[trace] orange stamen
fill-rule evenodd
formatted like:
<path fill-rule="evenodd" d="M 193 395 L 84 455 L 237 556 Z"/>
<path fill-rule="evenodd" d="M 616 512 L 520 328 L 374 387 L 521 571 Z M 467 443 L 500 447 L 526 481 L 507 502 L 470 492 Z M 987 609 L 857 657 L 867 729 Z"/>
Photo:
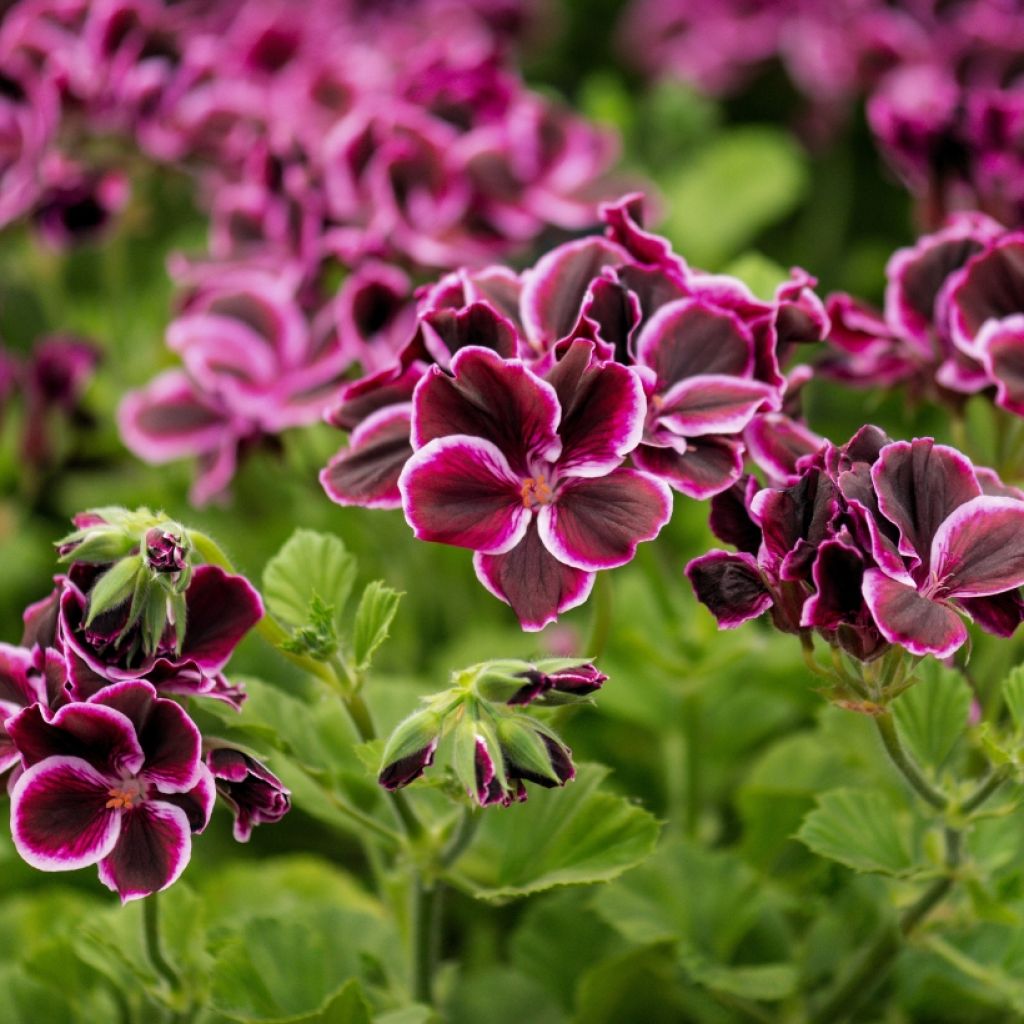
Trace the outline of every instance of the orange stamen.
<path fill-rule="evenodd" d="M 520 492 L 524 509 L 531 509 L 538 505 L 548 505 L 552 503 L 554 496 L 553 492 L 543 475 L 540 475 L 523 480 Z"/>
<path fill-rule="evenodd" d="M 118 809 L 131 810 L 133 805 L 133 800 L 139 795 L 137 791 L 126 789 L 120 789 L 115 787 L 110 789 L 108 793 L 109 798 L 105 805 L 106 809 Z"/>

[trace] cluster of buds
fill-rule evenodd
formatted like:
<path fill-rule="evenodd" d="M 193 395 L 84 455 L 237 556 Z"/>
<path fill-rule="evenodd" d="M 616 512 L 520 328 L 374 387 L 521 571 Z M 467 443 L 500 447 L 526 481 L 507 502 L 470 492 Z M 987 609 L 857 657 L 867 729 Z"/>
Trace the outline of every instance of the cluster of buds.
<path fill-rule="evenodd" d="M 280 780 L 248 753 L 202 734 L 180 697 L 209 697 L 239 706 L 245 694 L 222 674 L 234 648 L 263 615 L 262 600 L 246 579 L 210 565 L 193 565 L 194 549 L 188 529 L 160 514 L 114 507 L 91 510 L 74 517 L 75 530 L 56 545 L 67 573 L 56 577 L 53 593 L 26 609 L 21 646 L 0 644 L 0 771 L 10 771 L 12 830 L 16 850 L 31 865 L 50 872 L 98 865 L 101 881 L 128 901 L 172 885 L 190 860 L 191 836 L 206 829 L 218 793 L 235 817 L 235 838 L 245 842 L 255 824 L 277 821 L 290 809 L 290 797 Z"/>
<path fill-rule="evenodd" d="M 390 736 L 384 752 L 378 780 L 386 789 L 394 791 L 420 778 L 439 755 L 458 784 L 480 806 L 521 802 L 527 798 L 526 781 L 547 788 L 563 785 L 575 777 L 571 750 L 546 723 L 522 710 L 524 705 L 551 706 L 585 702 L 607 679 L 592 664 L 578 659 L 546 659 L 533 663 L 511 660 L 491 661 L 457 672 L 449 689 L 424 699 L 424 707 L 401 722 Z"/>

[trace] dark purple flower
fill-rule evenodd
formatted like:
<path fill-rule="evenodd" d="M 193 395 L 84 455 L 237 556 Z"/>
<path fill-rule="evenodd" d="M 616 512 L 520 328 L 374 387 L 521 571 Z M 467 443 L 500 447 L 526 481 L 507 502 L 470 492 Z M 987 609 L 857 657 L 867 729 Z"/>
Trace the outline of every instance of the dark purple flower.
<path fill-rule="evenodd" d="M 477 575 L 490 591 L 511 605 L 525 629 L 538 629 L 587 598 L 595 571 L 628 563 L 640 541 L 653 539 L 670 516 L 671 500 L 667 487 L 653 476 L 621 466 L 626 455 L 634 448 L 642 430 L 644 402 L 639 380 L 627 368 L 591 363 L 592 344 L 578 341 L 543 381 L 518 360 L 505 360 L 486 349 L 464 348 L 452 359 L 452 377 L 435 368 L 416 389 L 413 420 L 414 455 L 407 463 L 399 482 L 405 513 L 418 538 L 474 549 Z"/>
<path fill-rule="evenodd" d="M 290 793 L 276 776 L 259 761 L 239 750 L 227 747 L 218 747 L 207 752 L 206 763 L 215 781 L 217 792 L 231 809 L 235 819 L 233 833 L 236 841 L 247 842 L 255 825 L 278 822 L 291 809 Z"/>
<path fill-rule="evenodd" d="M 48 871 L 72 870 L 98 863 L 100 879 L 126 902 L 166 888 L 178 878 L 190 859 L 191 834 L 203 831 L 211 814 L 215 793 L 213 779 L 202 761 L 199 731 L 177 703 L 160 697 L 147 682 L 134 681 L 110 685 L 83 703 L 70 703 L 50 714 L 37 703 L 8 720 L 7 728 L 25 766 L 11 793 L 12 838 L 19 853 L 31 866 Z"/>
<path fill-rule="evenodd" d="M 146 564 L 153 570 L 159 573 L 178 573 L 186 568 L 189 549 L 181 534 L 157 527 L 152 527 L 146 534 L 144 539 Z"/>
<path fill-rule="evenodd" d="M 524 680 L 523 685 L 506 702 L 511 705 L 519 705 L 528 704 L 554 691 L 558 694 L 565 694 L 575 697 L 587 696 L 597 691 L 609 678 L 590 663 L 581 663 L 573 665 L 546 666 L 542 663 L 516 674 Z"/>

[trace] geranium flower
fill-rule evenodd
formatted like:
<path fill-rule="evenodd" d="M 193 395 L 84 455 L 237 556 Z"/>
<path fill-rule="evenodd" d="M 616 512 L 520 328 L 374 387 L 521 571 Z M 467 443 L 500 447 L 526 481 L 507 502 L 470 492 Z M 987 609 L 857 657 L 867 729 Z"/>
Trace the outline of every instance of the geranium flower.
<path fill-rule="evenodd" d="M 273 773 L 258 760 L 237 749 L 217 746 L 206 754 L 206 763 L 215 781 L 217 792 L 230 808 L 234 816 L 233 835 L 238 842 L 247 842 L 255 825 L 278 822 L 291 808 L 290 792 Z"/>
<path fill-rule="evenodd" d="M 202 832 L 209 820 L 215 796 L 214 782 L 201 757 L 200 733 L 179 704 L 160 697 L 148 682 L 133 681 L 109 686 L 85 702 L 68 704 L 51 714 L 37 703 L 8 721 L 8 731 L 21 756 L 24 770 L 15 783 L 11 795 L 12 834 L 17 851 L 29 864 L 43 871 L 71 870 L 97 864 L 101 881 L 120 895 L 123 903 L 169 887 L 180 875 L 190 859 L 192 833 Z"/>
<path fill-rule="evenodd" d="M 638 377 L 622 366 L 592 363 L 593 343 L 577 341 L 543 381 L 518 360 L 504 359 L 489 350 L 470 347 L 457 352 L 451 363 L 452 377 L 435 367 L 416 388 L 412 440 L 417 453 L 408 461 L 399 481 L 405 514 L 418 538 L 474 549 L 477 577 L 496 596 L 510 604 L 525 629 L 537 630 L 586 599 L 597 571 L 629 562 L 639 542 L 654 538 L 671 515 L 671 497 L 665 484 L 648 474 L 621 466 L 641 437 L 645 404 Z"/>

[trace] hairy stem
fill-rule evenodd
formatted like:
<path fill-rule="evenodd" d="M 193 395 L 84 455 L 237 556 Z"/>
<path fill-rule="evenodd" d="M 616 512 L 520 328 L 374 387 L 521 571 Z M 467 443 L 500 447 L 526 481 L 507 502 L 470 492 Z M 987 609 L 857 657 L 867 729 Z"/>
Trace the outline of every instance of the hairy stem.
<path fill-rule="evenodd" d="M 413 936 L 413 968 L 412 987 L 414 1000 L 429 1005 L 433 1004 L 433 978 L 440 953 L 441 919 L 443 886 L 436 883 L 428 885 L 418 873 L 413 880 L 412 932 Z"/>
<path fill-rule="evenodd" d="M 158 893 L 154 892 L 142 900 L 144 939 L 148 957 L 154 969 L 168 985 L 172 992 L 178 992 L 180 985 L 180 980 L 177 973 L 168 962 L 163 954 L 159 928 L 159 912 Z"/>
<path fill-rule="evenodd" d="M 890 710 L 886 709 L 872 717 L 884 747 L 892 763 L 915 792 L 932 807 L 940 811 L 946 810 L 949 802 L 946 796 L 930 784 L 903 748 L 898 736 L 894 718 Z"/>

